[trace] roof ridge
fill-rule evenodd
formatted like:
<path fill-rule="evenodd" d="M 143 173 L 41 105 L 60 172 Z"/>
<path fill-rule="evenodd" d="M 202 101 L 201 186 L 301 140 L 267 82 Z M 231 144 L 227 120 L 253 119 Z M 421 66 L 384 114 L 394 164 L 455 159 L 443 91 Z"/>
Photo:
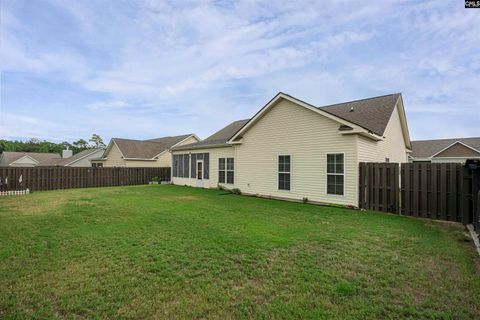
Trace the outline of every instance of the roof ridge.
<path fill-rule="evenodd" d="M 326 105 L 318 107 L 316 108 L 326 108 L 343 104 L 345 104 L 357 102 L 371 100 L 389 96 L 401 95 L 401 93 L 393 93 L 391 94 L 387 94 L 373 97 L 367 98 L 357 99 L 349 101 Z"/>
<path fill-rule="evenodd" d="M 1 153 L 21 153 L 26 154 L 24 153 L 29 154 L 45 154 L 56 155 L 60 155 L 59 153 L 51 152 L 38 152 L 22 151 L 4 151 Z"/>
<path fill-rule="evenodd" d="M 155 138 L 145 140 L 141 140 L 141 141 L 145 141 L 156 142 L 151 140 L 156 140 L 170 138 L 174 138 L 185 137 L 195 135 L 194 133 L 189 133 L 187 134 L 175 135 L 171 136 L 167 136 Z"/>
<path fill-rule="evenodd" d="M 112 138 L 112 140 L 124 140 L 137 142 L 141 142 L 152 143 L 159 144 L 160 142 L 148 140 L 141 140 L 133 139 L 117 138 Z"/>

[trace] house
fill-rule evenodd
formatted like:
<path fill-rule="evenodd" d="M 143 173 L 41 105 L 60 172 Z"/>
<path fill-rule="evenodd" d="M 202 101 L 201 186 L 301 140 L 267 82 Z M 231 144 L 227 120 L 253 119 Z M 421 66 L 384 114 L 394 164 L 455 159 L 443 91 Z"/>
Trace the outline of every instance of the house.
<path fill-rule="evenodd" d="M 448 139 L 426 140 L 412 141 L 412 152 L 409 158 L 411 162 L 430 162 L 434 163 L 439 162 L 447 162 L 464 163 L 468 159 L 480 159 L 480 137 L 472 137 L 468 138 L 454 138 Z"/>
<path fill-rule="evenodd" d="M 286 94 L 279 93 L 251 118 L 234 122 L 202 141 L 173 147 L 172 181 L 174 184 L 210 188 L 221 186 L 231 189 L 238 188 L 242 193 L 268 197 L 301 201 L 305 198 L 314 203 L 331 203 L 358 206 L 358 190 L 359 162 L 407 162 L 411 146 L 405 113 L 401 94 L 393 94 L 321 107 L 317 107 Z"/>
<path fill-rule="evenodd" d="M 171 167 L 171 158 L 170 148 L 186 144 L 195 143 L 201 140 L 194 134 L 187 134 L 185 135 L 158 138 L 147 140 L 136 140 L 116 138 L 112 138 L 101 158 L 92 160 L 92 166 L 115 167 Z"/>
<path fill-rule="evenodd" d="M 56 153 L 43 153 L 21 152 L 3 152 L 0 158 L 0 167 L 27 167 L 50 166 L 81 167 L 91 167 L 90 159 L 97 158 L 103 154 L 104 148 L 95 148 L 93 149 L 87 149 L 73 155 L 71 150 L 63 150 L 62 156 Z"/>
<path fill-rule="evenodd" d="M 62 158 L 59 154 L 55 153 L 45 153 L 23 152 L 12 152 L 4 151 L 0 157 L 0 167 L 27 167 L 48 166 L 52 165 L 58 161 L 62 160 Z"/>
<path fill-rule="evenodd" d="M 98 158 L 102 156 L 105 148 L 90 148 L 92 149 L 87 149 L 67 157 L 63 157 L 62 159 L 58 161 L 54 164 L 55 166 L 76 167 L 92 167 L 91 160 Z M 64 152 L 68 150 L 64 150 Z"/>

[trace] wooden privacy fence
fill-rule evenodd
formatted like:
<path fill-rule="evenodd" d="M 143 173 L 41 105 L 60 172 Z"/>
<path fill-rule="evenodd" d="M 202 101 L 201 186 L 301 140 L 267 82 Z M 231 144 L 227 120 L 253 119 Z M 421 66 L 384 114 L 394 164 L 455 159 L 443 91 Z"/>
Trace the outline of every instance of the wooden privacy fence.
<path fill-rule="evenodd" d="M 397 163 L 360 163 L 359 172 L 359 207 L 371 210 L 384 211 L 386 212 L 399 213 L 399 167 Z"/>
<path fill-rule="evenodd" d="M 471 223 L 475 220 L 478 207 L 477 197 L 480 174 L 473 172 L 467 167 L 457 163 L 402 163 L 399 170 L 399 163 L 360 163 L 359 174 L 359 208 L 397 213 L 405 215 L 466 223 Z"/>
<path fill-rule="evenodd" d="M 89 167 L 44 167 L 22 168 L 0 167 L 0 191 L 17 190 L 29 189 L 33 191 L 72 188 L 97 187 L 132 185 L 147 184 L 154 177 L 158 177 L 160 181 L 170 181 L 170 167 L 141 168 L 109 168 L 101 167 L 97 168 Z"/>
<path fill-rule="evenodd" d="M 468 168 L 458 163 L 407 163 L 402 165 L 401 172 L 402 208 L 401 213 L 405 215 L 467 223 L 471 221 L 472 209 L 469 204 L 472 198 L 470 187 L 471 179 Z"/>

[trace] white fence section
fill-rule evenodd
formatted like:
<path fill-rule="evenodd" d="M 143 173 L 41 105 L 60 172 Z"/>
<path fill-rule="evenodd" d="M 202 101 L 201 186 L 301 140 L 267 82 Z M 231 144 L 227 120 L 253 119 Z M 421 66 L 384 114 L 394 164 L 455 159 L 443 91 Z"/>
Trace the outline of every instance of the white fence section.
<path fill-rule="evenodd" d="M 21 195 L 25 195 L 30 194 L 30 190 L 28 188 L 24 190 L 14 190 L 4 191 L 0 191 L 0 196 L 6 196 Z"/>

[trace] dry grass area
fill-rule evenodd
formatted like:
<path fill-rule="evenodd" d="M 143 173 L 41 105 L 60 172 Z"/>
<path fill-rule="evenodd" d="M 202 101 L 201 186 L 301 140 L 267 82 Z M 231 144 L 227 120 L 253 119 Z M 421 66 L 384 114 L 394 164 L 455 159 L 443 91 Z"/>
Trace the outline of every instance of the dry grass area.
<path fill-rule="evenodd" d="M 471 243 L 466 241 L 463 226 L 371 212 L 365 212 L 233 195 L 220 191 L 161 185 L 69 190 L 34 193 L 30 195 L 0 198 L 0 318 L 18 319 L 35 318 L 213 318 L 221 319 L 244 318 L 386 319 L 390 318 L 433 319 L 472 319 L 480 316 L 480 261 Z"/>

